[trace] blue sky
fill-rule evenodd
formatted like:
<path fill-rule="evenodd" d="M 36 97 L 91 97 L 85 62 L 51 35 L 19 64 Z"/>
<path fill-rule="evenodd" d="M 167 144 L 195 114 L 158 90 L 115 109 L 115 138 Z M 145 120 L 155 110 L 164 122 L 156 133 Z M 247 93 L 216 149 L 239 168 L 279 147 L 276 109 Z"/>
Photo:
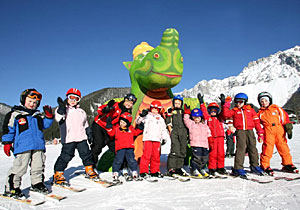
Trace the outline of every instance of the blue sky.
<path fill-rule="evenodd" d="M 200 80 L 221 79 L 231 76 L 238 75 L 249 62 L 292 47 L 299 45 L 300 25 L 300 0 L 294 0 L 164 0 L 126 0 L 112 0 L 108 1 L 84 0 L 0 0 L 0 102 L 12 105 L 19 103 L 19 95 L 24 89 L 34 87 L 43 94 L 42 105 L 49 104 L 56 107 L 56 100 L 58 96 L 64 97 L 67 90 L 72 87 L 80 89 L 83 95 L 108 87 L 130 87 L 130 80 L 128 72 L 121 62 L 132 60 L 132 49 L 141 42 L 146 41 L 155 48 L 159 44 L 163 31 L 167 28 L 173 27 L 179 31 L 179 47 L 184 58 L 184 73 L 181 81 L 172 91 L 177 92 L 191 88 Z"/>

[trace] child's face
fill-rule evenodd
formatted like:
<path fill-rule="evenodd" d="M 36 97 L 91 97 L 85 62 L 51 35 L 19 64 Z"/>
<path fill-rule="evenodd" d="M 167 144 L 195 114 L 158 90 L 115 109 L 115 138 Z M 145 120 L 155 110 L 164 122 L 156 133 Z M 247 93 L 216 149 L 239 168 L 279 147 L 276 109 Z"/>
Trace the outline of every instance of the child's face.
<path fill-rule="evenodd" d="M 130 109 L 133 107 L 133 101 L 131 101 L 127 99 L 125 99 L 124 104 L 123 104 L 125 108 Z"/>
<path fill-rule="evenodd" d="M 37 107 L 38 103 L 37 99 L 33 99 L 33 98 L 26 97 L 24 106 L 28 109 L 33 110 L 35 110 Z"/>
<path fill-rule="evenodd" d="M 69 95 L 68 96 L 68 100 L 67 101 L 70 106 L 76 106 L 79 102 L 81 99 L 80 97 L 76 95 L 71 94 Z"/>
<path fill-rule="evenodd" d="M 244 105 L 244 101 L 242 100 L 239 100 L 235 101 L 235 106 L 238 108 L 242 108 Z"/>
<path fill-rule="evenodd" d="M 174 108 L 181 108 L 182 106 L 182 101 L 180 100 L 174 100 Z"/>
<path fill-rule="evenodd" d="M 159 113 L 159 109 L 155 108 L 152 108 L 151 111 L 153 114 L 158 114 Z"/>
<path fill-rule="evenodd" d="M 267 99 L 264 98 L 260 100 L 261 104 L 262 107 L 267 108 L 268 107 L 270 103 Z"/>
<path fill-rule="evenodd" d="M 127 123 L 125 121 L 121 120 L 120 121 L 120 127 L 123 129 L 125 129 L 127 125 Z"/>
<path fill-rule="evenodd" d="M 210 112 L 211 117 L 212 116 L 216 116 L 217 114 L 217 110 L 215 109 L 211 109 Z"/>
<path fill-rule="evenodd" d="M 195 123 L 200 123 L 201 121 L 201 117 L 192 117 Z"/>

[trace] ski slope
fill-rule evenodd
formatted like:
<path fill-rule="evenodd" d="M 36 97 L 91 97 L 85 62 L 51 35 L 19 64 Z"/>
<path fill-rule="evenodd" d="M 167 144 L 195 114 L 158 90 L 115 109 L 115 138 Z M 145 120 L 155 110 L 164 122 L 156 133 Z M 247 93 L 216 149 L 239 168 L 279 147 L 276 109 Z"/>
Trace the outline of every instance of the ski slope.
<path fill-rule="evenodd" d="M 86 180 L 81 176 L 75 175 L 75 172 L 83 171 L 83 166 L 77 152 L 76 155 L 69 165 L 66 171 L 66 176 L 74 187 L 84 187 L 88 190 L 78 193 L 53 187 L 53 193 L 67 196 L 67 198 L 59 202 L 47 200 L 42 206 L 32 206 L 25 204 L 0 198 L 0 210 L 5 209 L 17 210 L 30 209 L 41 209 L 45 210 L 56 209 L 80 210 L 97 209 L 121 209 L 132 210 L 137 209 L 154 210 L 161 209 L 166 210 L 171 209 L 175 210 L 182 209 L 186 210 L 191 209 L 223 209 L 234 209 L 238 210 L 245 209 L 255 210 L 264 209 L 300 209 L 300 180 L 288 182 L 284 180 L 275 180 L 271 183 L 267 184 L 261 184 L 237 178 L 230 178 L 223 180 L 218 179 L 208 180 L 199 180 L 193 179 L 189 182 L 182 183 L 177 180 L 169 180 L 161 179 L 156 183 L 150 183 L 146 181 L 138 182 L 127 182 L 120 186 L 116 186 L 111 188 L 105 188 L 88 180 Z M 45 176 L 47 182 L 53 174 L 53 166 L 60 152 L 61 146 L 57 145 L 48 145 L 46 154 L 47 156 Z M 300 125 L 294 126 L 294 135 L 293 139 L 289 141 L 289 144 L 295 165 L 300 169 Z M 3 192 L 8 169 L 12 164 L 14 157 L 7 157 L 1 150 L 0 155 L 0 190 Z M 170 142 L 162 147 L 161 166 L 161 171 L 165 173 L 167 156 L 170 148 Z M 281 159 L 275 149 L 271 164 L 272 169 L 281 169 Z M 29 192 L 30 182 L 29 172 L 23 176 L 22 188 L 27 196 Z M 225 166 L 228 170 L 233 166 L 233 159 L 226 158 Z M 293 177 L 300 176 L 299 174 L 288 174 L 280 172 L 276 172 L 277 176 L 285 175 L 289 177 Z M 101 178 L 111 179 L 111 173 L 102 173 Z M 258 177 L 254 175 L 249 176 L 265 180 L 273 180 L 273 177 Z M 245 169 L 249 171 L 248 157 L 245 158 Z M 35 199 L 41 199 L 43 197 L 35 194 L 30 198 Z M 259 152 L 261 147 L 258 143 Z"/>

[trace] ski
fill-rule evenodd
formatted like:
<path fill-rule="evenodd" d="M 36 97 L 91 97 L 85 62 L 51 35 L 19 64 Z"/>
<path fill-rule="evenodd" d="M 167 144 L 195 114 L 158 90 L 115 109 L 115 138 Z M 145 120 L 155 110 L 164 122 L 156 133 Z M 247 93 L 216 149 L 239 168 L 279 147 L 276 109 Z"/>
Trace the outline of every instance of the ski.
<path fill-rule="evenodd" d="M 100 184 L 104 187 L 107 188 L 120 185 L 124 183 L 120 181 L 118 182 L 113 182 L 106 180 L 100 178 L 100 177 L 95 179 L 91 179 L 86 177 L 85 174 L 81 173 L 75 173 L 82 176 L 87 180 L 91 181 L 95 183 Z"/>
<path fill-rule="evenodd" d="M 50 198 L 50 200 L 53 200 L 60 201 L 67 198 L 67 196 L 63 196 L 51 193 L 52 194 L 48 193 L 48 194 L 42 192 L 36 191 L 34 191 L 30 190 L 30 193 L 36 193 L 40 195 L 45 197 L 46 198 Z"/>
<path fill-rule="evenodd" d="M 175 174 L 174 174 L 171 176 L 179 181 L 184 182 L 190 181 L 190 179 L 191 178 L 182 176 Z"/>
<path fill-rule="evenodd" d="M 19 202 L 24 203 L 30 205 L 37 206 L 45 203 L 45 200 L 39 201 L 34 201 L 30 199 L 19 199 L 3 195 L 4 194 L 0 194 L 0 197 L 3 198 Z"/>
<path fill-rule="evenodd" d="M 151 183 L 159 182 L 158 181 L 158 179 L 156 177 L 146 176 L 142 178 L 142 179 Z"/>
<path fill-rule="evenodd" d="M 300 177 L 296 177 L 292 178 L 288 177 L 282 177 L 284 176 L 280 177 L 276 177 L 273 179 L 277 180 L 281 180 L 290 181 L 299 180 L 300 178 Z"/>
<path fill-rule="evenodd" d="M 78 188 L 66 185 L 61 185 L 53 183 L 52 185 L 56 187 L 57 187 L 69 190 L 75 192 L 81 192 L 86 190 L 86 188 Z"/>
<path fill-rule="evenodd" d="M 244 179 L 247 180 L 261 184 L 267 184 L 273 182 L 272 180 L 261 180 L 253 178 L 248 178 Z"/>

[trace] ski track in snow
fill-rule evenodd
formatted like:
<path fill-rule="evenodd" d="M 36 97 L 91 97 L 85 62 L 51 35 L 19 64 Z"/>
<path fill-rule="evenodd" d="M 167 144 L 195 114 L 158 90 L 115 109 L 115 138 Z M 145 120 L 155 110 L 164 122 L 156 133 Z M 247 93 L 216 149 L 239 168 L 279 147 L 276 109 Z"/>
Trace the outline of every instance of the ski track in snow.
<path fill-rule="evenodd" d="M 53 193 L 67 196 L 67 198 L 59 202 L 55 201 L 48 201 L 44 204 L 40 206 L 33 206 L 0 198 L 0 210 L 8 209 L 17 210 L 25 210 L 29 209 L 46 210 L 70 209 L 74 210 L 91 209 L 138 210 L 142 209 L 149 210 L 155 210 L 159 209 L 168 210 L 180 210 L 201 209 L 224 210 L 222 209 L 239 210 L 243 209 L 252 210 L 256 210 L 265 209 L 269 210 L 290 209 L 300 209 L 300 180 L 292 181 L 288 182 L 284 180 L 275 180 L 271 183 L 267 184 L 261 184 L 238 178 L 203 180 L 191 179 L 191 182 L 181 182 L 174 180 L 159 179 L 158 183 L 150 183 L 146 181 L 134 182 L 124 182 L 122 185 L 109 188 L 105 188 L 100 185 L 85 179 L 81 176 L 76 175 L 75 172 L 85 171 L 77 152 L 75 156 L 69 164 L 65 173 L 67 178 L 74 187 L 85 187 L 86 191 L 78 193 L 55 187 L 50 187 Z M 60 152 L 61 146 L 48 145 L 46 155 L 47 157 L 45 174 L 47 183 L 52 176 L 54 164 Z M 294 136 L 292 140 L 288 140 L 294 164 L 300 169 L 300 125 L 294 126 Z M 0 181 L 1 191 L 3 192 L 8 169 L 12 166 L 13 157 L 7 157 L 2 150 L 0 153 L 0 173 L 1 177 Z M 170 141 L 162 147 L 161 166 L 161 171 L 165 173 L 166 169 L 167 154 L 170 148 Z M 29 170 L 23 177 L 22 188 L 25 194 L 28 195 L 30 184 Z M 281 159 L 278 153 L 273 155 L 271 163 L 271 167 L 275 169 L 281 169 Z M 230 170 L 233 165 L 233 158 L 226 158 L 225 163 L 226 170 Z M 300 174 L 290 174 L 275 171 L 275 176 L 284 176 L 293 177 L 300 176 Z M 259 177 L 249 173 L 249 177 L 256 178 L 263 180 L 274 180 L 270 176 Z M 112 180 L 110 172 L 100 174 L 102 178 Z M 246 155 L 244 164 L 245 170 L 249 171 L 249 165 L 248 158 Z M 40 199 L 44 197 L 35 194 L 30 196 L 33 199 Z M 256 144 L 260 154 L 261 148 L 261 144 Z"/>

